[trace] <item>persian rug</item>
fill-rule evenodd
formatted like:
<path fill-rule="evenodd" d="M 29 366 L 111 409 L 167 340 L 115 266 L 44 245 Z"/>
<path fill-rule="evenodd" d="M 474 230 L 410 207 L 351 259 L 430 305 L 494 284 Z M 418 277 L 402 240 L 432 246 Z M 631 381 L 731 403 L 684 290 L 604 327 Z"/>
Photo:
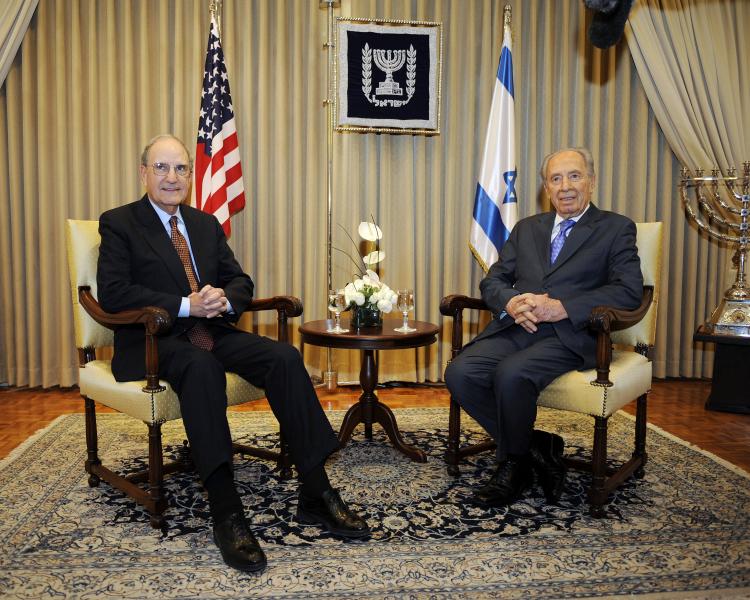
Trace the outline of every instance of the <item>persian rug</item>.
<path fill-rule="evenodd" d="M 606 519 L 591 519 L 585 498 L 588 475 L 571 472 L 560 505 L 547 505 L 537 488 L 507 508 L 481 509 L 464 502 L 473 488 L 491 473 L 492 453 L 475 456 L 464 464 L 459 478 L 448 476 L 442 457 L 446 437 L 447 409 L 404 409 L 395 411 L 405 439 L 428 452 L 428 463 L 413 463 L 392 448 L 377 425 L 373 441 L 365 440 L 361 426 L 350 443 L 328 461 L 331 480 L 374 527 L 371 541 L 342 542 L 313 526 L 302 526 L 295 521 L 297 481 L 281 481 L 269 463 L 240 456 L 235 457 L 236 476 L 249 518 L 269 558 L 269 567 L 260 575 L 243 574 L 225 566 L 212 540 L 205 496 L 194 472 L 167 476 L 169 529 L 153 530 L 143 509 L 105 484 L 90 489 L 84 468 L 84 415 L 65 415 L 27 441 L 0 464 L 0 598 L 582 598 L 639 595 L 674 598 L 750 598 L 750 479 L 748 474 L 657 429 L 649 428 L 647 444 L 649 458 L 644 479 L 628 481 L 610 500 Z M 120 464 L 126 472 L 142 468 L 146 442 L 146 426 L 123 415 L 99 415 L 99 443 L 105 463 Z M 541 408 L 536 427 L 562 434 L 566 441 L 566 454 L 584 456 L 590 452 L 593 419 Z M 275 446 L 277 425 L 270 413 L 229 412 L 235 439 Z M 619 413 L 610 420 L 609 452 L 614 462 L 626 459 L 632 449 L 633 421 Z M 166 455 L 175 454 L 185 435 L 180 421 L 164 425 Z M 467 418 L 463 426 L 466 441 L 482 440 L 485 434 Z M 344 413 L 330 412 L 335 427 Z"/>

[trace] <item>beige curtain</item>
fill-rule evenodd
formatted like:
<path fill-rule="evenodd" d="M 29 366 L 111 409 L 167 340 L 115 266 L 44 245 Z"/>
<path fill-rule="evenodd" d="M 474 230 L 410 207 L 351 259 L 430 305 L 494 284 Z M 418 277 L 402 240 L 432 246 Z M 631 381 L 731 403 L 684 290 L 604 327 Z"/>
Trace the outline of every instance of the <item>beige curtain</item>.
<path fill-rule="evenodd" d="M 77 378 L 62 224 L 66 218 L 96 219 L 103 210 L 136 199 L 141 193 L 136 164 L 143 143 L 157 133 L 171 130 L 193 147 L 209 19 L 206 0 L 42 0 L 0 94 L 0 247 L 5 285 L 0 290 L 0 379 L 15 385 L 72 385 Z M 481 271 L 467 249 L 477 173 L 501 42 L 503 2 L 489 0 L 342 0 L 337 15 L 442 21 L 443 25 L 443 88 L 441 133 L 438 137 L 334 134 L 334 244 L 346 250 L 350 244 L 338 224 L 354 235 L 358 223 L 372 214 L 384 231 L 382 277 L 391 287 L 414 286 L 418 302 L 413 317 L 443 325 L 439 343 L 421 351 L 380 352 L 380 380 L 440 380 L 449 353 L 450 335 L 437 309 L 441 296 L 456 292 L 476 294 Z M 522 217 L 543 210 L 537 171 L 544 153 L 563 145 L 588 145 L 598 160 L 598 206 L 627 214 L 636 221 L 664 220 L 669 233 L 655 370 L 657 376 L 710 375 L 691 339 L 693 328 L 707 317 L 691 274 L 695 273 L 706 242 L 692 237 L 677 198 L 678 165 L 655 119 L 625 42 L 605 52 L 592 48 L 584 36 L 590 17 L 579 2 L 515 1 L 513 5 L 519 208 Z M 316 0 L 224 0 L 223 41 L 238 126 L 248 206 L 233 219 L 232 248 L 256 282 L 258 296 L 293 293 L 305 301 L 305 319 L 325 318 L 326 264 L 325 12 Z M 337 350 L 332 356 L 341 380 L 358 379 L 359 355 Z M 325 368 L 325 351 L 306 346 L 304 356 L 312 373 Z M 334 283 L 344 285 L 352 271 L 338 252 L 334 258 Z M 265 317 L 243 319 L 244 326 L 266 333 L 273 323 Z M 681 322 L 666 317 L 679 305 Z"/>
<path fill-rule="evenodd" d="M 630 13 L 629 28 L 626 33 L 629 48 L 649 102 L 666 139 L 682 164 L 691 169 L 702 168 L 706 170 L 735 166 L 741 174 L 743 161 L 750 160 L 750 45 L 746 32 L 750 29 L 750 2 L 718 2 L 714 0 L 640 0 Z M 695 313 L 709 314 L 735 279 L 736 271 L 731 268 L 731 258 L 736 248 L 721 244 L 700 233 L 696 225 L 685 231 L 681 241 L 694 268 L 686 270 L 683 281 L 689 300 L 687 304 L 675 302 L 664 316 L 669 331 L 681 329 L 685 338 L 693 331 Z M 691 352 L 683 352 L 680 372 L 693 375 L 707 372 L 691 365 Z M 680 352 L 678 337 L 668 340 L 668 350 L 675 354 Z M 711 352 L 702 356 L 707 368 L 710 364 Z M 696 351 L 693 358 L 700 360 L 702 354 Z"/>
<path fill-rule="evenodd" d="M 713 0 L 640 0 L 630 15 L 630 28 L 627 34 L 628 44 L 649 102 L 669 143 L 682 163 L 692 169 L 737 166 L 750 157 L 750 140 L 746 133 L 750 127 L 750 42 L 747 38 L 747 29 L 750 24 L 750 2 L 717 2 Z"/>

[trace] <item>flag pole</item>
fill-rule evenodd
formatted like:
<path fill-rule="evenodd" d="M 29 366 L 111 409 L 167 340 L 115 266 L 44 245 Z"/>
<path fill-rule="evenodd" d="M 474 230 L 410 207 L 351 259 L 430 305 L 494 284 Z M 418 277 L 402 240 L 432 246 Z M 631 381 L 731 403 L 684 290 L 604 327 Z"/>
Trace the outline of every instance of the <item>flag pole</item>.
<path fill-rule="evenodd" d="M 332 238 L 333 226 L 332 222 L 333 198 L 333 88 L 334 54 L 335 50 L 334 37 L 334 7 L 339 5 L 339 0 L 320 0 L 319 8 L 327 8 L 327 40 L 324 46 L 327 52 L 326 98 L 324 102 L 326 110 L 326 149 L 327 167 L 326 178 L 327 200 L 327 219 L 326 223 L 327 241 L 327 251 L 326 255 L 327 265 L 327 290 L 333 289 L 332 270 Z M 324 385 L 330 392 L 337 388 L 337 371 L 333 368 L 332 349 L 328 346 L 326 369 L 323 376 Z"/>

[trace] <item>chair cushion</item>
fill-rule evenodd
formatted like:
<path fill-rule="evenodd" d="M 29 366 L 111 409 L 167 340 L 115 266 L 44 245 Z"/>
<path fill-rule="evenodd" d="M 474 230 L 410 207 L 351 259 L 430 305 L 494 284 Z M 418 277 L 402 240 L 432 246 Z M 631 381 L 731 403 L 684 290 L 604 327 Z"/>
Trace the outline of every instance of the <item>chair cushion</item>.
<path fill-rule="evenodd" d="M 596 370 L 571 371 L 557 378 L 541 392 L 537 404 L 541 406 L 604 417 L 608 417 L 623 406 L 651 390 L 652 363 L 645 357 L 633 351 L 614 350 L 612 359 L 609 378 L 614 384 L 611 388 L 591 384 L 596 378 Z"/>
<path fill-rule="evenodd" d="M 142 390 L 146 380 L 127 382 L 117 382 L 111 372 L 110 361 L 94 360 L 79 369 L 79 383 L 81 394 L 111 408 L 150 424 L 158 423 L 181 418 L 179 402 L 176 394 L 165 381 L 159 382 L 167 389 L 159 393 L 147 393 Z M 252 385 L 235 373 L 227 373 L 227 399 L 230 406 L 265 397 L 264 391 Z"/>

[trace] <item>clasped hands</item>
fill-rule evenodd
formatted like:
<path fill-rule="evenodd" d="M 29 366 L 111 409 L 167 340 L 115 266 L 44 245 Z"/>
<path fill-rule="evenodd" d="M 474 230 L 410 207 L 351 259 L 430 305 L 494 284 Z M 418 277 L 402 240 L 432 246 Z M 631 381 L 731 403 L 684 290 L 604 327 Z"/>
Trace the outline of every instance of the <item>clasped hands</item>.
<path fill-rule="evenodd" d="M 191 293 L 188 297 L 190 304 L 190 316 L 198 317 L 213 318 L 227 311 L 227 306 L 228 302 L 223 289 L 213 287 L 210 285 L 205 285 L 200 291 Z"/>
<path fill-rule="evenodd" d="M 568 317 L 566 310 L 560 301 L 552 298 L 547 294 L 524 293 L 515 296 L 509 300 L 504 310 L 514 319 L 515 323 L 521 326 L 530 333 L 536 332 L 538 322 L 556 322 Z"/>

